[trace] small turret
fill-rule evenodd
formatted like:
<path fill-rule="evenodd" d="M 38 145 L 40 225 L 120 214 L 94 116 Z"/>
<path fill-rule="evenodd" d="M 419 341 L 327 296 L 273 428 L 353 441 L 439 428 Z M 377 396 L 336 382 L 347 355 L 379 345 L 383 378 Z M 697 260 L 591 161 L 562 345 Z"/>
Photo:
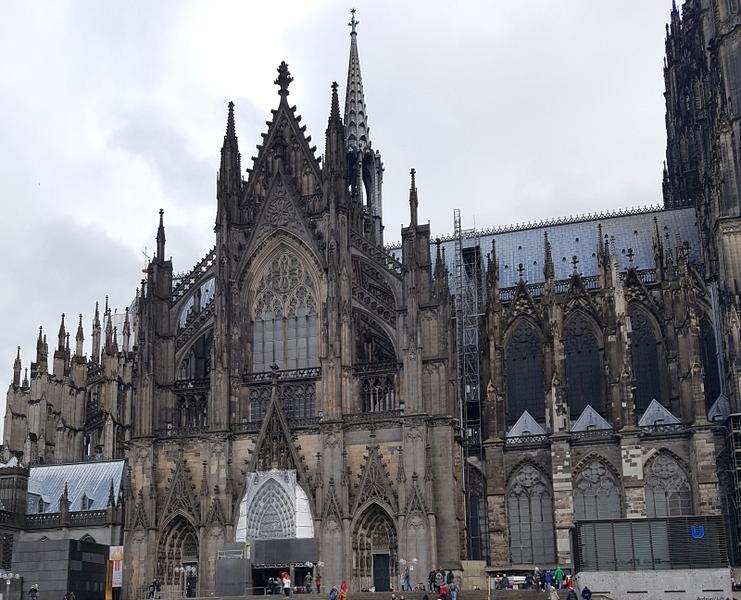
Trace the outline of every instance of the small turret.
<path fill-rule="evenodd" d="M 160 261 L 165 261 L 165 241 L 166 243 L 165 231 L 163 221 L 164 210 L 160 208 L 159 213 L 159 223 L 156 238 L 157 251 L 156 252 L 156 258 Z"/>
<path fill-rule="evenodd" d="M 416 171 L 413 167 L 410 172 L 411 178 L 411 183 L 409 195 L 410 213 L 410 227 L 417 227 L 418 223 L 418 197 L 415 178 L 416 174 Z"/>
<path fill-rule="evenodd" d="M 28 368 L 26 367 L 24 371 L 24 377 L 22 383 L 22 388 L 26 389 L 29 388 Z"/>
<path fill-rule="evenodd" d="M 220 164 L 217 181 L 217 197 L 218 201 L 217 224 L 226 218 L 232 219 L 236 215 L 242 183 L 241 170 L 241 159 L 236 132 L 234 110 L 234 103 L 230 101 L 228 105 L 227 125 L 221 152 Z"/>
<path fill-rule="evenodd" d="M 446 301 L 449 295 L 448 276 L 446 263 L 444 249 L 441 249 L 441 241 L 438 237 L 435 241 L 436 245 L 436 257 L 434 269 L 434 274 L 435 294 L 439 301 Z"/>
<path fill-rule="evenodd" d="M 79 321 L 76 336 L 76 344 L 75 357 L 82 357 L 83 355 L 84 334 L 83 331 L 83 321 L 82 323 L 83 316 L 81 312 L 79 316 Z"/>
<path fill-rule="evenodd" d="M 122 348 L 123 352 L 130 352 L 130 347 L 131 329 L 129 315 L 129 309 L 130 308 L 126 307 L 125 312 L 125 316 L 122 333 Z M 200 287 L 198 291 L 200 295 Z"/>
<path fill-rule="evenodd" d="M 551 281 L 555 279 L 555 270 L 553 261 L 551 244 L 549 240 L 547 231 L 544 232 L 544 263 L 543 270 L 545 281 Z"/>
<path fill-rule="evenodd" d="M 97 363 L 99 361 L 101 352 L 101 326 L 99 308 L 99 303 L 96 301 L 92 330 L 92 339 L 91 360 Z"/>
<path fill-rule="evenodd" d="M 14 362 L 13 373 L 13 387 L 18 388 L 21 383 L 21 372 L 22 366 L 21 362 L 20 353 L 21 348 L 19 345 L 17 348 L 17 354 Z"/>
<path fill-rule="evenodd" d="M 66 330 L 65 327 L 65 315 L 63 312 L 61 315 L 61 321 L 59 330 L 58 335 L 58 350 L 63 351 L 65 347 Z"/>

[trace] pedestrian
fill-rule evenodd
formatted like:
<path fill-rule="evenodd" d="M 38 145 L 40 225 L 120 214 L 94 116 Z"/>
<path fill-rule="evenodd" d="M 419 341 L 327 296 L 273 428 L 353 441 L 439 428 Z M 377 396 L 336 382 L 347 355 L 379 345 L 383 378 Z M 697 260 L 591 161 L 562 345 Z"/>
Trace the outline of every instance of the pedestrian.
<path fill-rule="evenodd" d="M 450 583 L 449 588 L 450 596 L 450 600 L 457 600 L 457 596 L 460 588 L 458 584 L 456 579 L 454 578 L 452 582 Z"/>
<path fill-rule="evenodd" d="M 554 575 L 555 584 L 557 589 L 562 589 L 564 578 L 564 572 L 559 565 L 557 566 L 554 572 L 553 577 Z"/>
<path fill-rule="evenodd" d="M 500 583 L 501 587 L 502 590 L 506 590 L 510 588 L 510 583 L 508 577 L 505 572 L 502 578 Z"/>
<path fill-rule="evenodd" d="M 525 576 L 525 582 L 524 580 L 525 589 L 532 589 L 533 587 L 533 576 L 529 573 L 528 572 Z"/>
<path fill-rule="evenodd" d="M 348 588 L 347 584 L 345 580 L 344 579 L 341 583 L 340 589 L 339 600 L 347 600 L 348 592 L 347 593 Z"/>
<path fill-rule="evenodd" d="M 438 569 L 435 575 L 434 581 L 435 591 L 439 594 L 440 589 L 445 581 L 445 577 L 442 570 Z"/>
<path fill-rule="evenodd" d="M 310 594 L 312 593 L 312 586 L 313 578 L 311 572 L 309 571 L 306 575 L 304 579 L 304 581 L 305 593 Z"/>
<path fill-rule="evenodd" d="M 410 576 L 410 570 L 409 565 L 406 565 L 403 573 L 402 580 L 401 591 L 412 591 Z"/>
<path fill-rule="evenodd" d="M 549 600 L 560 600 L 558 593 L 558 592 L 555 587 L 549 586 Z"/>
<path fill-rule="evenodd" d="M 291 582 L 289 574 L 287 572 L 283 572 L 282 576 L 282 580 L 283 590 L 285 596 L 290 596 L 291 588 Z"/>
<path fill-rule="evenodd" d="M 585 585 L 583 589 L 582 590 L 581 595 L 583 600 L 591 600 L 592 594 L 591 590 Z"/>
<path fill-rule="evenodd" d="M 571 575 L 572 574 L 570 574 L 566 576 L 566 584 L 565 584 L 567 588 L 573 588 L 573 579 Z"/>
<path fill-rule="evenodd" d="M 68 596 L 68 600 L 76 600 L 76 597 L 74 592 L 72 591 L 73 592 L 69 592 Z"/>
<path fill-rule="evenodd" d="M 573 588 L 569 588 L 566 596 L 566 600 L 578 600 L 577 594 Z"/>
<path fill-rule="evenodd" d="M 446 576 L 446 583 L 448 586 L 453 582 L 454 578 L 454 576 L 452 570 L 448 570 Z"/>
<path fill-rule="evenodd" d="M 29 590 L 28 594 L 30 598 L 30 600 L 37 600 L 38 596 L 39 588 L 38 584 L 34 584 Z"/>
<path fill-rule="evenodd" d="M 322 580 L 321 576 L 318 572 L 315 578 L 315 585 L 317 594 L 321 594 L 321 584 Z"/>
<path fill-rule="evenodd" d="M 428 575 L 429 590 L 432 591 L 434 590 L 435 584 L 436 571 L 433 568 Z"/>
<path fill-rule="evenodd" d="M 158 578 L 156 576 L 154 580 L 155 588 L 155 599 L 159 599 L 161 595 L 161 584 Z"/>
<path fill-rule="evenodd" d="M 338 591 L 336 587 L 332 586 L 329 592 L 329 600 L 337 600 L 338 596 Z"/>
<path fill-rule="evenodd" d="M 149 586 L 148 588 L 147 595 L 147 599 L 149 600 L 154 599 L 156 591 L 154 581 L 152 581 Z"/>
<path fill-rule="evenodd" d="M 548 570 L 544 573 L 543 578 L 545 586 L 545 589 L 549 591 L 550 590 L 553 583 L 553 576 L 552 571 Z"/>

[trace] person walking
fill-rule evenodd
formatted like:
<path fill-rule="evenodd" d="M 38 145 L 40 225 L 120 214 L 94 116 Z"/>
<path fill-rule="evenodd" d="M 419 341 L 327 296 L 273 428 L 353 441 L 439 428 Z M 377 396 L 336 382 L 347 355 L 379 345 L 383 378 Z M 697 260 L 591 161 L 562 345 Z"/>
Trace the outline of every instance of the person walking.
<path fill-rule="evenodd" d="M 322 580 L 321 575 L 317 572 L 315 579 L 315 585 L 317 594 L 321 594 L 321 584 Z"/>
<path fill-rule="evenodd" d="M 459 585 L 456 579 L 454 578 L 452 582 L 451 582 L 449 586 L 450 596 L 450 600 L 457 600 L 458 593 L 460 589 Z"/>
<path fill-rule="evenodd" d="M 283 592 L 286 597 L 290 596 L 291 588 L 291 582 L 289 574 L 287 572 L 283 572 L 282 577 Z"/>
<path fill-rule="evenodd" d="M 434 592 L 435 584 L 436 570 L 432 569 L 429 574 L 428 576 L 429 590 Z"/>
<path fill-rule="evenodd" d="M 347 600 L 348 592 L 348 588 L 347 584 L 345 580 L 344 579 L 341 583 L 340 589 L 339 600 Z"/>
<path fill-rule="evenodd" d="M 28 594 L 30 599 L 31 600 L 37 600 L 38 598 L 39 587 L 38 584 L 34 584 L 29 590 Z"/>
<path fill-rule="evenodd" d="M 304 581 L 305 593 L 307 594 L 311 594 L 312 592 L 312 588 L 313 578 L 311 572 L 307 572 L 306 577 L 305 575 Z"/>
<path fill-rule="evenodd" d="M 549 586 L 549 593 L 548 591 L 549 596 L 549 600 L 560 600 L 557 589 L 553 586 Z"/>
<path fill-rule="evenodd" d="M 585 585 L 583 589 L 582 590 L 581 595 L 583 600 L 591 600 L 592 594 L 591 590 Z"/>
<path fill-rule="evenodd" d="M 440 590 L 445 581 L 444 573 L 439 568 L 435 574 L 434 581 L 435 590 L 438 594 Z"/>
<path fill-rule="evenodd" d="M 559 565 L 557 566 L 554 572 L 554 576 L 555 584 L 557 589 L 562 589 L 564 578 L 564 572 Z"/>
<path fill-rule="evenodd" d="M 332 586 L 329 592 L 328 596 L 329 600 L 338 600 L 338 591 L 336 587 Z"/>
<path fill-rule="evenodd" d="M 577 594 L 573 588 L 569 588 L 566 596 L 566 600 L 578 600 Z"/>
<path fill-rule="evenodd" d="M 543 579 L 545 586 L 546 591 L 550 591 L 551 587 L 553 583 L 553 575 L 551 571 L 547 569 L 543 575 Z"/>

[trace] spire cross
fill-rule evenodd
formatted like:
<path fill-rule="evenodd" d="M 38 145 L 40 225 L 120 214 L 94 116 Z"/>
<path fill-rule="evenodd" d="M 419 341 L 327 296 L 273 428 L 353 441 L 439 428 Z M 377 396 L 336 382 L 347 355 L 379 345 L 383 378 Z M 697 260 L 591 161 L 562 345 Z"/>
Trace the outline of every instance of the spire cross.
<path fill-rule="evenodd" d="M 518 273 L 521 280 L 523 279 L 525 269 L 523 264 L 521 263 L 520 262 L 517 268 Z"/>
<path fill-rule="evenodd" d="M 632 248 L 628 248 L 627 254 L 629 261 L 629 265 L 633 267 L 633 263 L 635 254 Z"/>
<path fill-rule="evenodd" d="M 574 273 L 576 273 L 578 269 L 578 265 L 579 261 L 576 255 L 574 255 L 572 256 L 571 265 L 572 263 Z"/>
<path fill-rule="evenodd" d="M 415 179 L 416 175 L 416 169 L 412 168 L 410 171 L 411 179 L 411 188 L 414 189 L 416 188 L 416 183 Z"/>
<path fill-rule="evenodd" d="M 355 19 L 356 8 L 352 8 L 351 11 L 351 20 L 348 24 L 351 28 L 351 35 L 357 34 L 356 33 L 356 27 L 359 23 L 359 21 Z"/>

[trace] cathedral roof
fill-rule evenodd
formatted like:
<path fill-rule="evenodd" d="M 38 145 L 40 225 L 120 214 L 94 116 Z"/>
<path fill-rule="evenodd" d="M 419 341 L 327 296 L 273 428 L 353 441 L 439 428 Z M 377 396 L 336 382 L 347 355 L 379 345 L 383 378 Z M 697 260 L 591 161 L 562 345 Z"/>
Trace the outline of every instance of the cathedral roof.
<path fill-rule="evenodd" d="M 524 411 L 517 421 L 507 433 L 505 437 L 510 438 L 537 435 L 544 435 L 545 431 L 541 425 L 532 417 L 528 411 Z"/>
<path fill-rule="evenodd" d="M 71 511 L 80 511 L 84 495 L 93 502 L 89 510 L 98 510 L 107 508 L 112 483 L 114 490 L 114 497 L 118 497 L 123 481 L 125 469 L 125 460 L 101 461 L 78 463 L 35 466 L 31 468 L 28 482 L 27 511 L 31 515 L 39 512 L 38 500 L 42 499 L 48 507 L 46 512 L 57 512 L 59 508 L 59 499 L 67 488 Z"/>
<path fill-rule="evenodd" d="M 668 210 L 657 207 L 644 208 L 565 218 L 498 228 L 478 230 L 481 252 L 484 258 L 491 248 L 493 238 L 496 243 L 501 288 L 515 287 L 519 278 L 518 267 L 522 263 L 524 280 L 530 284 L 543 282 L 544 232 L 548 233 L 556 280 L 568 280 L 573 271 L 572 257 L 576 256 L 579 271 L 583 277 L 598 275 L 598 258 L 599 226 L 617 255 L 620 269 L 626 271 L 632 258 L 633 264 L 638 270 L 655 268 L 653 245 L 657 224 L 661 234 L 670 238 L 664 241 L 664 246 L 673 248 L 680 243 L 689 242 L 691 260 L 699 261 L 701 257 L 694 207 Z M 449 269 L 455 273 L 455 236 L 441 237 Z M 401 259 L 401 246 L 393 245 L 388 248 L 397 258 Z M 473 245 L 473 239 L 465 239 L 464 247 Z"/>
<path fill-rule="evenodd" d="M 587 405 L 579 417 L 574 423 L 571 428 L 571 431 L 575 432 L 579 432 L 591 430 L 599 430 L 612 429 L 612 427 L 591 405 Z"/>
<path fill-rule="evenodd" d="M 657 425 L 662 425 L 679 424 L 680 420 L 675 416 L 665 407 L 655 399 L 653 399 L 640 419 L 638 423 L 639 427 L 651 427 Z"/>

